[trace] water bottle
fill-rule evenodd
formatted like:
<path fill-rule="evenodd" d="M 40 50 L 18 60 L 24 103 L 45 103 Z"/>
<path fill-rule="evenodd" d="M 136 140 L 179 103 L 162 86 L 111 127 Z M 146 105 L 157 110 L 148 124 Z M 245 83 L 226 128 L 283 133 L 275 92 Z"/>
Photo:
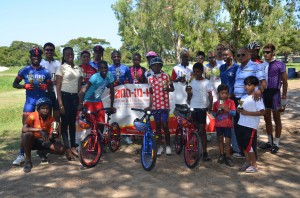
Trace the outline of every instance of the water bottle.
<path fill-rule="evenodd" d="M 287 99 L 281 99 L 281 106 L 279 110 L 280 114 L 283 115 L 287 104 Z"/>

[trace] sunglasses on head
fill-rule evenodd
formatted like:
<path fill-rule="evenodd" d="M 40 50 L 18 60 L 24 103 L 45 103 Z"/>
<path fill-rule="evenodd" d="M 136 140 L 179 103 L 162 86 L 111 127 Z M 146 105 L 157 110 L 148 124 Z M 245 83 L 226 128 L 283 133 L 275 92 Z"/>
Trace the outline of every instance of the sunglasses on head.
<path fill-rule="evenodd" d="M 247 55 L 244 53 L 240 54 L 237 54 L 237 57 L 245 57 Z"/>
<path fill-rule="evenodd" d="M 267 54 L 271 53 L 271 51 L 263 51 L 263 54 Z"/>

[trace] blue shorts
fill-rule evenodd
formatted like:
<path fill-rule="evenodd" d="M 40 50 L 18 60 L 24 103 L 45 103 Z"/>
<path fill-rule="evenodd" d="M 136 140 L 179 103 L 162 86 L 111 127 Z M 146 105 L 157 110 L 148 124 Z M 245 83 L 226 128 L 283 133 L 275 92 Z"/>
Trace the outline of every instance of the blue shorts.
<path fill-rule="evenodd" d="M 155 114 L 154 113 L 154 118 L 155 122 L 168 122 L 169 114 L 169 109 L 161 109 L 157 110 L 152 110 L 153 113 L 158 112 L 160 112 Z"/>
<path fill-rule="evenodd" d="M 216 126 L 217 136 L 223 136 L 227 138 L 231 138 L 231 128 L 217 127 Z"/>
<path fill-rule="evenodd" d="M 34 98 L 26 97 L 26 101 L 23 109 L 23 112 L 35 112 L 36 108 L 36 103 L 39 98 Z"/>

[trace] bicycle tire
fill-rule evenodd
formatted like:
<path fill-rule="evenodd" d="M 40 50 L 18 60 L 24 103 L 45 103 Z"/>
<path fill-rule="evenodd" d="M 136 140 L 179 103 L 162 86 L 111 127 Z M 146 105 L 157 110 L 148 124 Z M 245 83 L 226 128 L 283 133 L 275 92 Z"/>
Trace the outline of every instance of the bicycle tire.
<path fill-rule="evenodd" d="M 102 148 L 101 141 L 97 138 L 96 138 L 95 134 L 90 134 L 86 136 L 80 144 L 78 155 L 80 162 L 84 167 L 91 168 L 97 165 L 102 155 Z"/>
<path fill-rule="evenodd" d="M 111 126 L 109 130 L 109 139 L 108 143 L 109 149 L 113 152 L 117 151 L 120 145 L 121 134 L 120 133 L 120 128 L 118 124 L 119 123 L 114 122 L 109 126 Z"/>
<path fill-rule="evenodd" d="M 175 153 L 179 155 L 182 151 L 183 147 L 183 130 L 181 126 L 179 124 L 176 129 L 175 136 Z"/>
<path fill-rule="evenodd" d="M 184 160 L 187 167 L 191 169 L 197 166 L 198 165 L 202 155 L 202 149 L 201 140 L 198 134 L 194 132 L 191 132 L 190 135 L 190 141 L 185 143 L 184 150 Z"/>
<path fill-rule="evenodd" d="M 154 136 L 145 134 L 144 141 L 142 144 L 141 151 L 141 161 L 143 168 L 147 171 L 151 171 L 154 167 L 156 162 L 157 156 L 157 147 L 156 142 Z M 145 144 L 145 149 L 144 147 Z"/>

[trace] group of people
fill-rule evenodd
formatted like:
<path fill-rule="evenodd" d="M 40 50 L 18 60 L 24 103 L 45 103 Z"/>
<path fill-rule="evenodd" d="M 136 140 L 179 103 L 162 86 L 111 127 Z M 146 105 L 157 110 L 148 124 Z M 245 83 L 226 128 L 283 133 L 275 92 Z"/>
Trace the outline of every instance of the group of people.
<path fill-rule="evenodd" d="M 191 107 L 197 110 L 192 113 L 191 118 L 201 138 L 203 150 L 203 161 L 210 161 L 207 150 L 206 121 L 207 112 L 212 112 L 216 119 L 216 125 L 220 155 L 218 162 L 233 167 L 233 162 L 230 156 L 233 149 L 233 156 L 246 158 L 246 163 L 239 169 L 248 172 L 257 172 L 256 156 L 256 143 L 259 117 L 264 114 L 269 141 L 260 148 L 266 149 L 270 147 L 273 154 L 278 151 L 281 131 L 280 108 L 287 93 L 287 77 L 284 63 L 274 59 L 275 53 L 275 47 L 270 43 L 263 48 L 265 62 L 256 63 L 260 61 L 258 43 L 252 43 L 238 50 L 237 56 L 240 66 L 235 61 L 233 51 L 221 44 L 217 45 L 216 50 L 208 52 L 208 64 L 204 66 L 205 53 L 201 51 L 196 54 L 196 64 L 190 65 L 190 53 L 185 49 L 180 54 L 181 62 L 173 68 L 171 76 L 163 71 L 163 60 L 153 51 L 148 52 L 146 56 L 149 66 L 149 70 L 141 66 L 141 55 L 137 53 L 132 54 L 132 67 L 121 64 L 121 54 L 118 50 L 111 53 L 112 65 L 103 60 L 104 47 L 97 45 L 93 47 L 93 61 L 89 51 L 82 51 L 80 55 L 81 65 L 77 66 L 74 62 L 74 50 L 70 47 L 64 47 L 61 63 L 54 59 L 55 46 L 51 43 L 45 43 L 43 50 L 36 47 L 30 50 L 31 65 L 21 68 L 12 86 L 19 89 L 26 89 L 26 100 L 23 111 L 23 124 L 19 157 L 12 164 L 19 165 L 25 161 L 24 172 L 30 172 L 32 168 L 31 155 L 31 150 L 38 150 L 37 154 L 41 157 L 42 162 L 47 162 L 47 153 L 66 154 L 67 159 L 71 161 L 78 157 L 75 140 L 77 111 L 83 107 L 93 111 L 103 107 L 101 96 L 105 89 L 110 89 L 110 108 L 115 113 L 114 102 L 114 87 L 124 84 L 149 84 L 150 104 L 144 109 L 150 109 L 157 112 L 154 117 L 157 132 L 159 137 L 157 155 L 172 153 L 168 121 L 170 110 L 169 93 L 174 91 L 174 83 L 180 83 L 186 87 L 187 101 Z M 53 137 L 54 123 L 61 123 L 58 130 L 61 134 L 62 142 L 59 137 Z M 97 122 L 104 122 L 105 116 L 104 112 L 98 111 Z M 273 140 L 272 129 L 271 110 L 276 125 L 275 129 L 276 133 Z M 164 133 L 166 148 L 163 147 L 161 129 Z M 131 139 L 126 135 L 126 143 L 132 143 Z M 41 59 L 44 50 L 45 59 Z M 23 79 L 25 84 L 20 84 Z M 226 143 L 224 147 L 224 137 Z"/>

